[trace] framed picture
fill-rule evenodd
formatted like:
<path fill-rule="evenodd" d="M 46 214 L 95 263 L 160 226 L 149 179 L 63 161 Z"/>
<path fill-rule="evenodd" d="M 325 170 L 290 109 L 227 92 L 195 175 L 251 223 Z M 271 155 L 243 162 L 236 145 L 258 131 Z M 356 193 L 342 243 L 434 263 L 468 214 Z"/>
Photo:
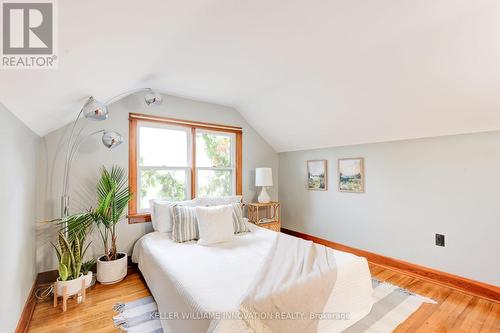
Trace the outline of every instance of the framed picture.
<path fill-rule="evenodd" d="M 346 158 L 344 159 L 338 159 L 338 183 L 339 191 L 344 192 L 360 193 L 364 193 L 365 189 L 364 158 Z"/>
<path fill-rule="evenodd" d="M 327 160 L 307 160 L 307 190 L 327 190 Z"/>

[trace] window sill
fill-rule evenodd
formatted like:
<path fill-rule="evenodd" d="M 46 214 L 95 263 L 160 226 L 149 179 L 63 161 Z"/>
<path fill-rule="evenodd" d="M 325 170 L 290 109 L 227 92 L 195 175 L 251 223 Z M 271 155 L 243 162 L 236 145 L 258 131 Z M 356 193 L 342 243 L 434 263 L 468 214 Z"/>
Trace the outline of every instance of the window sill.
<path fill-rule="evenodd" d="M 147 213 L 143 213 L 145 214 L 130 214 L 127 216 L 128 220 L 128 223 L 131 224 L 142 223 L 151 222 L 151 215 Z"/>

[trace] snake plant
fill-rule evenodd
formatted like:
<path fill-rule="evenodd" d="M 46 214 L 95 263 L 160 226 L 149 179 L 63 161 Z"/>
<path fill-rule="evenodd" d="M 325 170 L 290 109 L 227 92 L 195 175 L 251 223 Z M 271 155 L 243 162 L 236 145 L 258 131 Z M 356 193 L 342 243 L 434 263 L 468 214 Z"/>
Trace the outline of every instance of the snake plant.
<path fill-rule="evenodd" d="M 52 243 L 57 255 L 59 263 L 58 272 L 59 270 L 59 277 L 61 281 L 65 281 L 75 279 L 79 277 L 82 269 L 82 259 L 90 244 L 84 247 L 83 245 L 85 241 L 86 235 L 79 235 L 69 234 L 66 237 L 62 231 L 59 232 L 57 245 Z"/>

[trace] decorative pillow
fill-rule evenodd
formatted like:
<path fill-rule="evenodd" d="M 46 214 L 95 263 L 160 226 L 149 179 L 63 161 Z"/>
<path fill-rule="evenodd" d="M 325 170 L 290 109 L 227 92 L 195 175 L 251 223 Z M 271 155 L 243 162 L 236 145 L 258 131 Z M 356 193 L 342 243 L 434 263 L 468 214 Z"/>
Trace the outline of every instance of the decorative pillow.
<path fill-rule="evenodd" d="M 241 203 L 242 197 L 241 195 L 237 195 L 233 196 L 211 197 L 201 197 L 194 199 L 196 202 L 196 206 L 211 206 L 226 205 L 236 203 Z"/>
<path fill-rule="evenodd" d="M 150 203 L 150 211 L 153 229 L 158 232 L 167 233 L 172 231 L 171 205 L 172 206 L 176 204 L 187 206 L 195 206 L 195 200 L 190 200 L 173 202 L 164 200 L 157 199 L 153 199 L 149 201 Z"/>
<path fill-rule="evenodd" d="M 243 213 L 242 204 L 240 203 L 234 203 L 230 205 L 232 209 L 232 216 L 234 231 L 234 233 L 239 233 L 248 232 L 250 231 L 246 222 L 243 217 Z"/>
<path fill-rule="evenodd" d="M 172 239 L 177 242 L 184 242 L 199 239 L 199 232 L 196 215 L 196 207 L 184 206 L 175 204 L 171 206 L 172 228 Z"/>
<path fill-rule="evenodd" d="M 209 207 L 198 206 L 195 208 L 199 231 L 199 237 L 198 244 L 203 245 L 207 245 L 231 241 L 234 239 L 233 216 L 233 208 L 229 205 L 223 205 L 219 206 Z"/>

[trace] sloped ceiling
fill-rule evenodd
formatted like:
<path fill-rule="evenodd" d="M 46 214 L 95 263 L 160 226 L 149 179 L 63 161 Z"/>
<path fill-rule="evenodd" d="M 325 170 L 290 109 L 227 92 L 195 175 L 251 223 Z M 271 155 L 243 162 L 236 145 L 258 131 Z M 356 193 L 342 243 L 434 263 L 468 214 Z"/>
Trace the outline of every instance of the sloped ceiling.
<path fill-rule="evenodd" d="M 163 92 L 235 107 L 277 151 L 283 151 L 483 131 L 500 129 L 500 1 L 496 0 L 407 0 L 350 1 L 330 0 L 174 1 L 156 0 L 142 1 L 106 0 L 58 1 L 59 28 L 59 68 L 55 70 L 0 70 L 0 101 L 38 134 L 43 135 L 70 122 L 89 94 L 103 101 L 129 89 L 148 86 Z"/>

